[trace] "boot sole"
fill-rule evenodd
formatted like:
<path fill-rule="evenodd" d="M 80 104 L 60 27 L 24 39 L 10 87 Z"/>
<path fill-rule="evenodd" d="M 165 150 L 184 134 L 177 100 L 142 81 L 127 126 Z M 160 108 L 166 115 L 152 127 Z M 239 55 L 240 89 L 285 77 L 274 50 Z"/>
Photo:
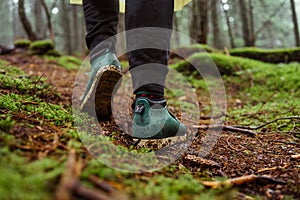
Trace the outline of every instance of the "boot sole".
<path fill-rule="evenodd" d="M 111 105 L 112 96 L 116 85 L 122 76 L 117 66 L 111 65 L 103 67 L 99 70 L 95 76 L 94 81 L 89 90 L 86 96 L 83 100 L 80 107 L 81 111 L 89 113 L 91 116 L 95 111 L 97 117 L 99 121 L 108 120 L 110 119 L 112 114 Z"/>

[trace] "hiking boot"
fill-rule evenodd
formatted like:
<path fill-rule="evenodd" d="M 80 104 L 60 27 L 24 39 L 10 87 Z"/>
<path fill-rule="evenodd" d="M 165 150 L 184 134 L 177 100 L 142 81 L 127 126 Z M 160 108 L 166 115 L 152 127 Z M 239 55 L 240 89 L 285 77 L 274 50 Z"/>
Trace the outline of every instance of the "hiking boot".
<path fill-rule="evenodd" d="M 80 107 L 81 111 L 89 113 L 92 116 L 94 112 L 99 120 L 109 120 L 112 114 L 111 107 L 111 100 L 112 94 L 116 85 L 121 77 L 121 66 L 116 55 L 113 53 L 107 51 L 92 62 L 92 68 L 87 86 L 84 95 L 83 95 Z"/>
<path fill-rule="evenodd" d="M 136 99 L 132 106 L 133 110 L 133 117 L 132 130 L 134 138 L 145 139 L 160 139 L 177 136 L 182 136 L 186 134 L 187 130 L 185 126 L 172 114 L 168 110 L 166 105 L 166 101 L 162 96 L 162 99 L 154 99 L 150 97 L 156 96 L 145 92 L 138 94 Z"/>

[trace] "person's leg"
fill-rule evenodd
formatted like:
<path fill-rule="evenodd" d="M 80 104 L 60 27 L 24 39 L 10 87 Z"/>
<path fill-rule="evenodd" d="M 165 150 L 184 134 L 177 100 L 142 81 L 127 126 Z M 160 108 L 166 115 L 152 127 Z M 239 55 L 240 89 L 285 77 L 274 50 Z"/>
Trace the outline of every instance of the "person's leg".
<path fill-rule="evenodd" d="M 136 98 L 132 106 L 133 110 L 133 136 L 137 138 L 159 139 L 178 135 L 182 135 L 186 133 L 186 128 L 168 111 L 164 97 L 164 88 L 166 76 L 168 72 L 168 64 L 170 43 L 172 32 L 172 24 L 174 5 L 174 0 L 126 0 L 126 8 L 125 23 L 127 32 L 126 35 L 128 55 L 134 91 Z M 133 31 L 129 31 L 137 28 L 145 28 Z M 156 27 L 156 29 L 149 29 L 149 27 Z"/>
<path fill-rule="evenodd" d="M 84 11 L 86 28 L 87 32 L 86 39 L 86 44 L 89 50 L 93 50 L 98 45 L 102 42 L 116 35 L 117 33 L 118 18 L 119 8 L 119 0 L 83 0 L 83 7 Z M 115 38 L 113 38 L 112 43 L 109 47 L 114 52 L 114 46 Z"/>
<path fill-rule="evenodd" d="M 87 32 L 86 41 L 87 46 L 91 52 L 90 53 L 92 69 L 88 83 L 80 106 L 81 110 L 92 115 L 96 114 L 97 118 L 106 120 L 110 118 L 111 114 L 111 96 L 115 85 L 121 76 L 120 72 L 121 70 L 120 64 L 116 55 L 115 54 L 115 44 L 116 40 L 114 36 L 117 34 L 118 17 L 119 9 L 119 0 L 84 0 L 83 5 Z"/>
<path fill-rule="evenodd" d="M 147 29 L 126 33 L 127 44 L 127 48 L 129 52 L 128 55 L 134 89 L 136 93 L 143 90 L 157 92 L 163 94 L 164 92 L 164 84 L 166 75 L 168 71 L 168 66 L 167 68 L 168 61 L 171 35 L 174 5 L 174 0 L 126 0 L 125 27 L 127 31 L 133 29 L 147 27 L 153 27 L 164 28 L 162 29 L 156 29 L 156 31 L 149 33 Z M 160 45 L 154 45 L 159 47 L 162 49 L 141 49 L 148 46 L 154 42 Z"/>

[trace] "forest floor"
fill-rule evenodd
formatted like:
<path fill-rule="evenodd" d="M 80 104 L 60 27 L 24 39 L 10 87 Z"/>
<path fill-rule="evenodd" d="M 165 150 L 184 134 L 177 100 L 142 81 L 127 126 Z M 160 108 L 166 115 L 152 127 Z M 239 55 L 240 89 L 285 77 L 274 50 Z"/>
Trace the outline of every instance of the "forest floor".
<path fill-rule="evenodd" d="M 300 100 L 299 89 L 300 65 L 296 63 L 271 69 L 254 70 L 238 76 L 223 76 L 227 97 L 227 108 L 225 126 L 215 146 L 203 159 L 196 153 L 202 145 L 202 138 L 206 135 L 207 127 L 214 116 L 209 116 L 210 102 L 203 88 L 195 83 L 199 104 L 202 111 L 197 134 L 187 152 L 170 165 L 154 172 L 131 173 L 115 170 L 94 159 L 81 142 L 73 123 L 72 106 L 72 94 L 77 70 L 64 68 L 53 59 L 47 59 L 30 55 L 18 54 L 0 57 L 0 172 L 0 199 L 149 199 L 300 199 Z M 135 146 L 135 141 L 112 122 L 102 123 L 107 129 L 107 135 L 114 135 L 114 140 L 129 149 Z M 177 114 L 176 102 L 169 107 Z M 243 128 L 239 131 L 235 125 Z M 189 123 L 183 119 L 183 123 Z"/>

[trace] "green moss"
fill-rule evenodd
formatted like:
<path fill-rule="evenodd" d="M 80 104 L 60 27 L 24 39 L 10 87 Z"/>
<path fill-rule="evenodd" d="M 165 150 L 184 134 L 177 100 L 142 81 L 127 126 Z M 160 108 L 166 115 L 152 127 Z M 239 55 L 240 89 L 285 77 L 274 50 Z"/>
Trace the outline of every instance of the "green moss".
<path fill-rule="evenodd" d="M 31 43 L 31 41 L 27 39 L 18 39 L 20 40 L 16 40 L 14 43 L 14 45 L 17 49 L 18 48 L 28 49 L 30 47 Z"/>
<path fill-rule="evenodd" d="M 47 56 L 44 58 L 50 61 L 54 62 L 63 67 L 67 69 L 71 69 L 72 70 L 77 69 L 81 66 L 82 62 L 82 60 L 73 56 L 68 56 L 64 55 L 66 56 L 55 57 L 51 56 Z"/>
<path fill-rule="evenodd" d="M 300 84 L 299 80 L 300 72 L 300 65 L 295 63 L 296 64 L 263 66 L 258 66 L 254 69 L 250 71 L 244 71 L 235 77 L 224 77 L 225 84 L 229 87 L 237 88 L 236 94 L 231 94 L 230 99 L 240 99 L 243 106 L 237 109 L 229 108 L 229 116 L 231 116 L 230 121 L 235 124 L 239 124 L 256 126 L 283 116 L 297 116 L 300 112 L 299 104 L 300 98 Z M 287 131 L 292 130 L 295 125 L 291 120 L 286 120 L 284 121 L 279 121 L 268 126 L 271 129 L 275 131 Z"/>
<path fill-rule="evenodd" d="M 3 120 L 0 120 L 0 130 L 5 132 L 9 132 L 14 125 L 15 125 L 15 121 L 13 121 L 9 118 L 11 117 L 7 117 Z"/>
<path fill-rule="evenodd" d="M 38 41 L 32 42 L 30 46 L 30 50 L 31 50 L 33 54 L 40 55 L 48 54 L 47 53 L 47 52 L 54 49 L 54 45 L 52 41 L 50 40 L 40 40 Z"/>
<path fill-rule="evenodd" d="M 48 51 L 47 52 L 48 57 L 49 56 L 60 57 L 61 55 L 57 50 L 53 49 L 52 49 Z"/>
<path fill-rule="evenodd" d="M 44 119 L 53 121 L 56 125 L 61 125 L 66 123 L 67 122 L 72 121 L 72 116 L 61 106 L 63 105 L 57 105 L 45 102 L 44 102 L 40 99 L 34 96 L 30 95 L 20 95 L 11 93 L 11 94 L 4 95 L 0 96 L 0 109 L 5 110 L 3 109 L 7 110 L 7 113 L 11 115 L 21 114 L 28 115 L 34 114 L 38 116 L 36 118 L 41 120 Z"/>
<path fill-rule="evenodd" d="M 183 47 L 178 48 L 171 51 L 171 58 L 179 58 L 183 57 L 186 58 L 196 53 L 202 53 L 200 52 L 209 53 L 215 53 L 219 51 L 215 49 L 214 48 L 207 45 L 201 44 L 194 44 L 194 45 Z"/>
<path fill-rule="evenodd" d="M 234 56 L 244 57 L 262 61 L 264 62 L 273 63 L 282 63 L 297 62 L 295 61 L 300 62 L 300 49 L 298 46 L 297 48 L 279 49 L 270 49 L 250 48 L 239 48 L 230 50 L 230 54 Z"/>
<path fill-rule="evenodd" d="M 208 54 L 200 53 L 196 53 L 198 54 L 194 54 L 187 59 L 187 61 L 182 61 L 172 65 L 173 68 L 188 75 L 194 75 L 195 70 L 196 71 L 195 67 L 206 73 L 211 74 L 210 67 L 212 67 L 216 66 L 218 69 L 221 75 L 233 75 L 237 73 L 237 72 L 262 66 L 267 66 L 268 64 L 259 61 L 243 58 L 236 57 L 234 56 L 227 56 L 223 54 L 212 53 Z"/>
<path fill-rule="evenodd" d="M 0 150 L 0 169 L 1 173 L 0 180 L 0 187 L 1 199 L 52 199 L 52 195 L 53 191 L 50 191 L 47 184 L 48 184 L 62 174 L 64 167 L 64 165 L 55 160 L 49 159 L 44 159 L 32 162 L 33 163 L 27 163 L 25 159 L 5 148 L 2 147 Z"/>

